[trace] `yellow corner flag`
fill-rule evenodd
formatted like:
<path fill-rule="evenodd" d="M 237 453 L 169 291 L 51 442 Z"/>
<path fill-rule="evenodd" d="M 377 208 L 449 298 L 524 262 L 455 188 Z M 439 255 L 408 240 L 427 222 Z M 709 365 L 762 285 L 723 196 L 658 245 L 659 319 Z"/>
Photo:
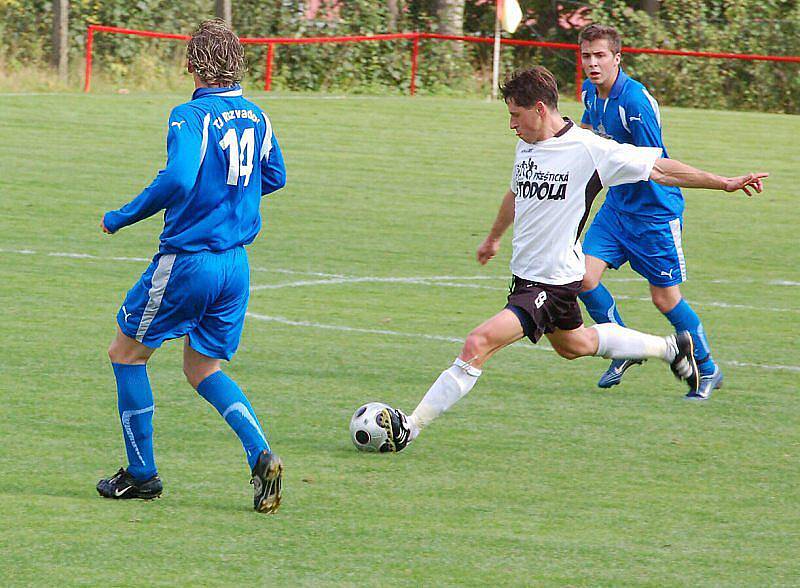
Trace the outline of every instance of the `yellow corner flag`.
<path fill-rule="evenodd" d="M 522 20 L 522 11 L 517 0 L 500 0 L 498 3 L 498 9 L 500 13 L 500 17 L 502 28 L 509 33 L 514 33 Z"/>

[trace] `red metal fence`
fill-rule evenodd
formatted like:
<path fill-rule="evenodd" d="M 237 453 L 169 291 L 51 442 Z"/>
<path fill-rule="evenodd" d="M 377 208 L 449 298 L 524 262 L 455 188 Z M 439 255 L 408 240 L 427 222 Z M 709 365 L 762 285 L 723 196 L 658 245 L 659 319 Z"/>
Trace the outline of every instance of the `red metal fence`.
<path fill-rule="evenodd" d="M 409 93 L 413 96 L 416 90 L 416 76 L 418 67 L 420 39 L 492 44 L 495 39 L 488 37 L 462 36 L 415 32 L 411 33 L 382 34 L 358 36 L 318 37 L 293 38 L 289 37 L 243 38 L 239 39 L 245 44 L 267 45 L 264 85 L 266 92 L 271 90 L 275 45 L 336 43 L 392 41 L 401 40 L 411 40 L 410 73 Z M 623 47 L 623 53 L 666 55 L 718 59 L 731 59 L 753 61 L 791 62 L 800 64 L 800 56 L 781 56 L 749 54 L 688 51 L 646 48 Z M 96 32 L 114 33 L 154 38 L 188 40 L 188 35 L 173 34 L 98 25 L 90 25 L 87 30 L 85 82 L 84 91 L 89 92 L 91 83 L 93 39 Z M 582 72 L 579 45 L 569 43 L 557 43 L 509 39 L 501 39 L 502 45 L 538 47 L 570 51 L 575 54 L 575 76 L 576 98 L 580 98 L 580 90 L 582 83 Z"/>

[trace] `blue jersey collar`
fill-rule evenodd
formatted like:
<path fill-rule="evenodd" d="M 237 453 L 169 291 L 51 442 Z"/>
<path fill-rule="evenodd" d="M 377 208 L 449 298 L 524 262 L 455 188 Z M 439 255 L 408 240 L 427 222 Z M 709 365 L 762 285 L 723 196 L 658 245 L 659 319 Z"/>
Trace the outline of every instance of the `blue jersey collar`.
<path fill-rule="evenodd" d="M 210 95 L 214 95 L 222 97 L 227 97 L 242 96 L 242 87 L 238 84 L 234 84 L 233 86 L 213 88 L 208 88 L 204 87 L 198 88 L 193 92 L 192 98 L 193 100 L 199 98 Z"/>
<path fill-rule="evenodd" d="M 620 66 L 618 76 L 609 93 L 609 99 L 617 99 L 621 93 L 625 85 L 630 78 L 625 73 Z"/>

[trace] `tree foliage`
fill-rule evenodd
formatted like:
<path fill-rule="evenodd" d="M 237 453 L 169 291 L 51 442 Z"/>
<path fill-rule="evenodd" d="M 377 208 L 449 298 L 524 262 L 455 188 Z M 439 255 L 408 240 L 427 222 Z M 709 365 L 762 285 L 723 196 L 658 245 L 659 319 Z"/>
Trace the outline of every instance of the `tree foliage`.
<path fill-rule="evenodd" d="M 633 10 L 629 2 L 618 0 L 595 0 L 592 5 L 592 18 L 597 22 L 613 25 L 622 33 L 624 46 L 719 52 L 774 55 L 800 55 L 800 5 L 792 0 L 672 0 L 664 2 L 656 18 L 650 18 L 645 12 Z M 630 74 L 644 82 L 662 103 L 717 109 L 756 109 L 800 113 L 800 64 L 627 54 L 623 54 L 623 65 Z"/>
<path fill-rule="evenodd" d="M 664 0 L 655 19 L 640 9 L 641 0 L 589 0 L 592 20 L 614 25 L 622 32 L 626 46 L 637 46 L 786 55 L 800 55 L 800 6 L 793 0 Z M 458 18 L 443 22 L 442 6 L 463 11 L 463 33 L 490 37 L 494 30 L 494 0 L 322 0 L 314 17 L 308 19 L 308 3 L 303 0 L 234 0 L 233 26 L 241 36 L 312 36 L 374 34 L 389 31 L 451 31 Z M 748 108 L 800 112 L 800 68 L 797 64 L 724 61 L 673 57 L 624 55 L 625 68 L 651 87 L 662 103 L 712 108 Z M 408 89 L 411 43 L 394 41 L 339 45 L 299 45 L 275 47 L 274 79 L 276 89 L 404 92 Z M 189 34 L 201 19 L 214 16 L 215 0 L 71 0 L 70 5 L 70 53 L 74 80 L 78 81 L 87 25 L 91 23 Z M 95 37 L 95 58 L 98 72 L 121 83 L 153 87 L 171 72 L 180 71 L 183 58 L 183 43 L 101 34 Z M 46 66 L 50 53 L 52 0 L 0 0 L 0 65 L 6 71 L 32 65 Z M 491 73 L 491 45 L 465 45 L 458 51 L 452 42 L 422 41 L 417 86 L 422 92 L 485 91 Z M 578 1 L 520 0 L 526 17 L 513 38 L 575 43 L 586 6 Z M 538 63 L 554 70 L 566 95 L 574 90 L 575 55 L 570 51 L 504 47 L 503 71 Z M 266 47 L 248 48 L 251 84 L 263 78 Z"/>

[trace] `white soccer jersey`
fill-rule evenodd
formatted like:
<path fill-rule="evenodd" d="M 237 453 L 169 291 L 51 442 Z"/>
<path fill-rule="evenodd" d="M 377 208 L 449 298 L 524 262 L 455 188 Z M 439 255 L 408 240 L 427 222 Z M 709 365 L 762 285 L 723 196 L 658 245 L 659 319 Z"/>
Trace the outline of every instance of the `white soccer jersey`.
<path fill-rule="evenodd" d="M 585 272 L 585 261 L 579 238 L 587 219 L 594 199 L 603 187 L 647 180 L 655 163 L 662 153 L 660 148 L 638 147 L 603 138 L 566 120 L 565 127 L 552 138 L 532 144 L 520 140 L 517 146 L 511 188 L 516 197 L 511 268 L 513 274 L 526 280 L 555 285 L 561 285 L 581 280 Z"/>

